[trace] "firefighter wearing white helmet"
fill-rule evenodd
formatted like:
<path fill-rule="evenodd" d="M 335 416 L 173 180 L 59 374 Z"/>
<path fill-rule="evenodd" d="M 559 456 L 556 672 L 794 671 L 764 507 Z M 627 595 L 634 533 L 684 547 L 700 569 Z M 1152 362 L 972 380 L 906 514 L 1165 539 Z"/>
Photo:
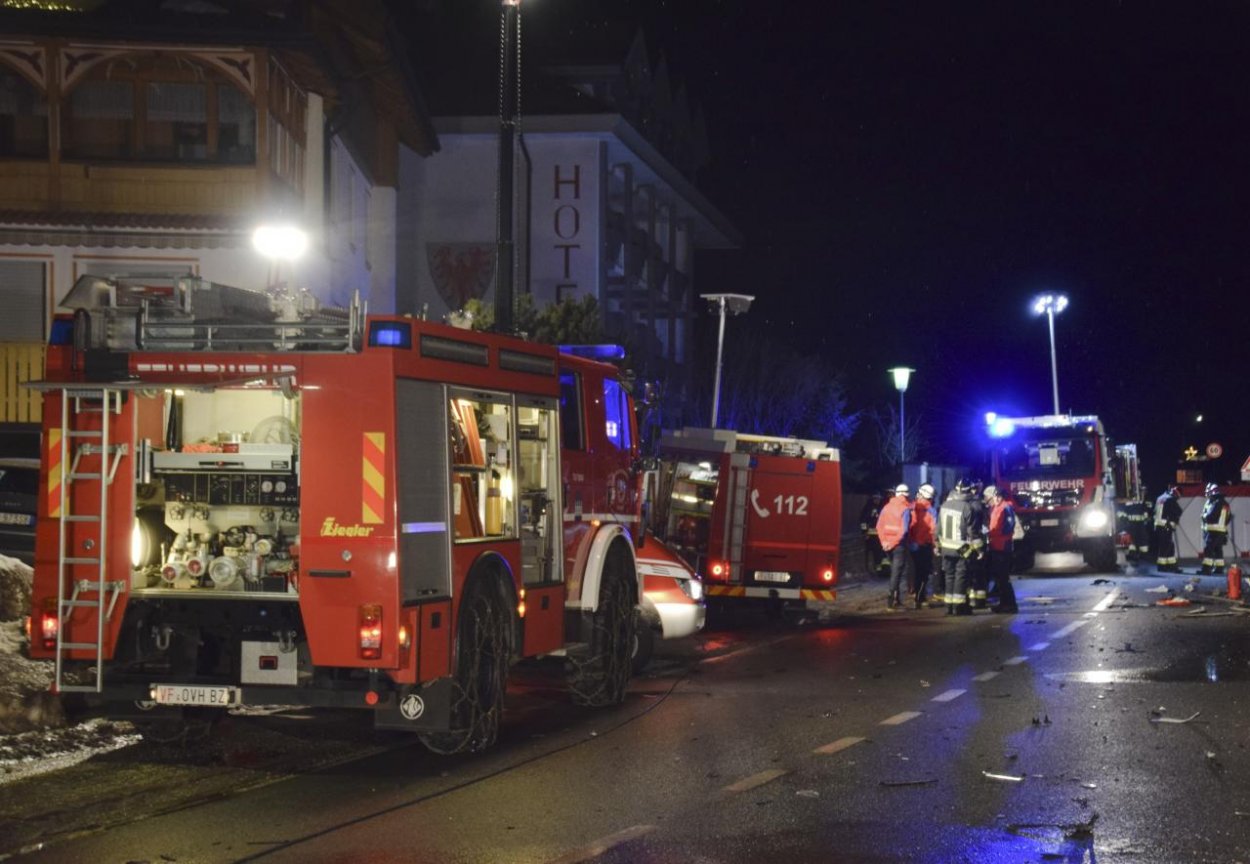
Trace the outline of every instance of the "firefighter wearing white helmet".
<path fill-rule="evenodd" d="M 1203 548 L 1202 564 L 1199 573 L 1205 575 L 1221 572 L 1225 566 L 1224 547 L 1228 539 L 1229 525 L 1231 521 L 1231 508 L 1217 484 L 1208 482 L 1205 490 L 1206 498 L 1202 514 Z"/>
<path fill-rule="evenodd" d="M 967 592 L 968 561 L 972 552 L 974 536 L 971 504 L 972 500 L 972 486 L 967 480 L 959 480 L 941 507 L 938 520 L 938 544 L 941 551 L 945 585 L 945 597 L 946 615 L 971 615 Z"/>
<path fill-rule="evenodd" d="M 890 577 L 886 609 L 893 611 L 901 607 L 903 593 L 908 589 L 906 583 L 910 569 L 910 560 L 908 538 L 911 526 L 912 508 L 908 499 L 909 487 L 905 484 L 900 484 L 894 489 L 895 494 L 883 507 L 876 526 L 883 552 L 888 556 L 890 563 Z"/>
<path fill-rule="evenodd" d="M 933 568 L 936 527 L 934 515 L 934 487 L 927 482 L 918 487 L 913 507 L 913 513 L 909 535 L 909 543 L 912 560 L 913 579 L 912 584 L 912 598 L 916 609 L 920 609 L 925 601 Z"/>
<path fill-rule="evenodd" d="M 988 547 L 987 564 L 989 579 L 993 584 L 994 612 L 1012 614 L 1017 613 L 1017 600 L 1010 578 L 1010 573 L 1016 517 L 1012 503 L 994 486 L 988 486 L 984 492 L 985 503 L 991 509 L 987 525 L 987 543 Z"/>

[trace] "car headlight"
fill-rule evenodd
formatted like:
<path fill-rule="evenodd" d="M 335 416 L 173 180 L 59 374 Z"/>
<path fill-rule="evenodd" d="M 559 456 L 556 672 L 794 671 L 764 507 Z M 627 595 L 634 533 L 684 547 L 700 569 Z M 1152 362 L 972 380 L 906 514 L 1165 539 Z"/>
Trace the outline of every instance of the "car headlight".
<path fill-rule="evenodd" d="M 679 579 L 678 583 L 686 596 L 695 601 L 701 600 L 703 596 L 703 588 L 701 580 L 697 579 Z"/>
<path fill-rule="evenodd" d="M 1108 517 L 1105 510 L 1094 508 L 1090 508 L 1085 510 L 1081 517 L 1081 526 L 1084 530 L 1095 531 L 1106 527 L 1108 523 Z"/>

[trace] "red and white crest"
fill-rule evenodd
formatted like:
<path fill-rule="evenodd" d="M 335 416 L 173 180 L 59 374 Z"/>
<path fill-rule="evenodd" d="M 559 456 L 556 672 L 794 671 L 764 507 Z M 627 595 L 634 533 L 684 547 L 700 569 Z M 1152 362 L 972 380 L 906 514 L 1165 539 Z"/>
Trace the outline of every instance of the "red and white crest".
<path fill-rule="evenodd" d="M 430 273 L 436 288 L 450 310 L 462 309 L 469 299 L 482 299 L 492 282 L 495 269 L 495 245 L 488 243 L 452 242 L 452 243 L 427 243 L 427 258 Z"/>

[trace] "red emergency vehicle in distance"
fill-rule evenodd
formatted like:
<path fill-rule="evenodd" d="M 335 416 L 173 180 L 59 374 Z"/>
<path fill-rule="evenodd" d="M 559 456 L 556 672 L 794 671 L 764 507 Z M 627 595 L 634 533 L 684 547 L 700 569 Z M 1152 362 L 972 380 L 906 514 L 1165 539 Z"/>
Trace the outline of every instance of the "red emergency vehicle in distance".
<path fill-rule="evenodd" d="M 668 508 L 657 519 L 670 543 L 703 575 L 708 599 L 736 603 L 771 602 L 793 612 L 805 609 L 808 602 L 836 600 L 841 526 L 840 454 L 824 442 L 744 434 L 726 430 L 688 428 L 661 437 L 661 507 Z"/>
<path fill-rule="evenodd" d="M 640 584 L 635 552 L 641 495 L 633 404 L 613 365 L 560 353 L 554 347 L 402 317 L 364 317 L 360 309 L 322 310 L 306 296 L 282 296 L 219 285 L 189 277 L 81 278 L 61 304 L 75 313 L 53 323 L 44 390 L 44 439 L 32 608 L 32 656 L 55 659 L 55 689 L 113 705 L 130 704 L 145 717 L 246 704 L 358 707 L 372 711 L 378 726 L 413 730 L 438 752 L 481 749 L 496 739 L 509 665 L 516 658 L 563 654 L 574 699 L 592 706 L 622 701 L 629 673 Z M 646 545 L 647 560 L 678 562 L 677 556 L 653 540 Z"/>

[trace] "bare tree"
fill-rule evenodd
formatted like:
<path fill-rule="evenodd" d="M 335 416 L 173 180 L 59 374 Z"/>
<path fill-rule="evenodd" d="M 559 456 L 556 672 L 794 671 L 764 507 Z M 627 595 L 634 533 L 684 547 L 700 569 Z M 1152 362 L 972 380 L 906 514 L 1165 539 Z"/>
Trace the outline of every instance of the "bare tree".
<path fill-rule="evenodd" d="M 896 467 L 903 463 L 914 462 L 927 445 L 922 418 L 918 416 L 907 416 L 903 432 L 903 452 L 900 460 L 900 418 L 898 409 L 892 404 L 883 409 L 874 409 L 868 413 L 872 420 L 876 431 L 876 443 L 879 461 L 883 466 Z"/>

